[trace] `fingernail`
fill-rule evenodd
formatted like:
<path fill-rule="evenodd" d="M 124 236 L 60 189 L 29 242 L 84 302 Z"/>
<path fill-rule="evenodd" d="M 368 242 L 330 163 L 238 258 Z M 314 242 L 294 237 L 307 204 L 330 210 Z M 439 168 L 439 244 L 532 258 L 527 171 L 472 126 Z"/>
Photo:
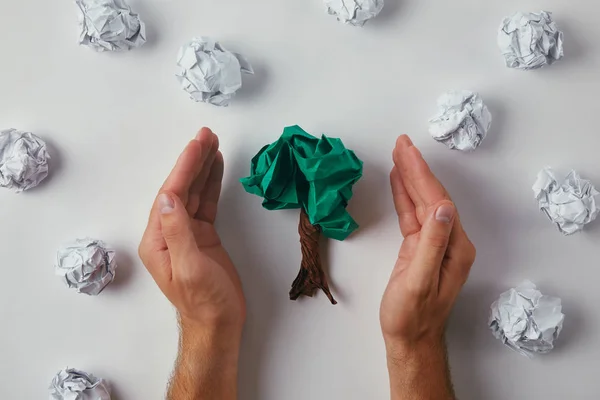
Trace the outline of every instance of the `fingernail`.
<path fill-rule="evenodd" d="M 454 215 L 455 210 L 453 206 L 446 204 L 444 204 L 439 207 L 436 212 L 435 215 L 436 220 L 446 223 L 450 223 L 451 222 Z"/>
<path fill-rule="evenodd" d="M 174 203 L 170 196 L 164 193 L 161 193 L 158 198 L 158 202 L 159 208 L 161 214 L 166 214 L 171 213 L 174 209 Z"/>

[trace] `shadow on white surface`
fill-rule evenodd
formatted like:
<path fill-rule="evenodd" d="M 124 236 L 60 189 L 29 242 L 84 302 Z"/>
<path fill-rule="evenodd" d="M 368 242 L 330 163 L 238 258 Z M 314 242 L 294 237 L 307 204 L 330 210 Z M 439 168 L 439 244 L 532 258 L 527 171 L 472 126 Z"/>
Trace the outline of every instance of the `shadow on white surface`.
<path fill-rule="evenodd" d="M 505 138 L 511 136 L 505 131 L 506 127 L 506 122 L 508 117 L 507 108 L 502 100 L 497 97 L 484 95 L 483 99 L 489 110 L 492 115 L 492 124 L 489 132 L 478 151 L 483 150 L 483 151 L 492 152 L 498 151 L 497 149 L 501 147 L 501 141 Z"/>
<path fill-rule="evenodd" d="M 562 64 L 566 67 L 570 65 L 579 65 L 583 62 L 591 61 L 584 45 L 584 38 L 578 36 L 581 31 L 578 27 L 573 26 L 576 21 L 568 20 L 562 20 L 559 18 L 557 22 L 558 28 L 564 32 L 564 50 L 565 54 L 564 58 L 550 67 L 557 67 Z M 556 15 L 553 16 L 556 20 Z"/>
<path fill-rule="evenodd" d="M 52 137 L 49 133 L 42 131 L 39 135 L 42 140 L 46 143 L 48 154 L 49 152 L 50 158 L 48 165 L 49 171 L 48 176 L 45 180 L 40 183 L 39 188 L 43 188 L 55 179 L 59 177 L 64 167 L 64 162 L 61 153 L 59 149 L 56 145 Z"/>
<path fill-rule="evenodd" d="M 111 400 L 125 400 L 125 398 L 120 392 L 119 388 L 114 382 L 110 382 L 111 388 Z"/>
<path fill-rule="evenodd" d="M 270 72 L 268 67 L 264 64 L 252 58 L 248 57 L 254 71 L 254 75 L 243 74 L 243 80 L 242 87 L 236 95 L 236 98 L 232 101 L 242 103 L 253 103 L 260 99 L 264 96 L 269 83 Z"/>
<path fill-rule="evenodd" d="M 116 254 L 117 268 L 113 282 L 105 288 L 108 291 L 119 290 L 123 290 L 131 281 L 135 271 L 134 270 L 136 264 L 137 256 L 134 256 L 129 253 L 127 248 L 119 247 L 115 247 Z"/>
<path fill-rule="evenodd" d="M 374 25 L 378 25 L 397 24 L 399 20 L 399 16 L 401 12 L 406 6 L 405 2 L 411 0 L 386 0 L 384 7 L 381 12 L 376 18 L 369 22 L 369 24 Z"/>
<path fill-rule="evenodd" d="M 501 291 L 496 287 L 467 284 L 459 296 L 449 321 L 446 336 L 448 344 L 451 363 L 451 372 L 457 397 L 463 400 L 491 400 L 491 395 L 484 385 L 485 380 L 478 361 L 481 356 L 473 349 L 479 349 L 489 347 L 495 344 L 495 339 L 484 321 L 488 320 L 490 306 Z"/>
<path fill-rule="evenodd" d="M 490 306 L 500 293 L 504 292 L 502 277 L 507 275 L 518 265 L 514 259 L 512 248 L 519 239 L 513 230 L 511 222 L 519 218 L 519 210 L 503 197 L 505 193 L 489 190 L 489 177 L 484 170 L 471 167 L 476 164 L 478 154 L 463 154 L 462 153 L 439 153 L 439 157 L 425 156 L 432 170 L 450 193 L 460 213 L 461 221 L 478 252 L 468 281 L 458 298 L 449 321 L 446 334 L 452 370 L 452 376 L 458 398 L 462 400 L 501 400 L 491 388 L 486 386 L 486 373 L 479 349 L 489 348 L 497 343 L 487 326 Z M 492 148 L 496 144 L 487 142 Z"/>
<path fill-rule="evenodd" d="M 138 1 L 140 0 L 131 2 L 132 11 L 140 16 L 140 18 L 145 24 L 147 41 L 140 49 L 134 49 L 134 51 L 145 51 L 150 52 L 155 50 L 160 41 L 160 32 L 154 28 L 161 25 L 158 16 L 158 12 L 146 1 Z M 176 53 L 172 55 L 174 64 Z"/>
<path fill-rule="evenodd" d="M 227 211 L 226 219 L 228 223 L 217 227 L 224 245 L 228 250 L 241 278 L 247 306 L 247 315 L 240 356 L 238 384 L 239 382 L 239 400 L 258 400 L 264 398 L 261 394 L 261 382 L 269 380 L 262 377 L 264 359 L 268 359 L 269 342 L 274 330 L 274 321 L 277 317 L 278 305 L 287 299 L 277 298 L 273 290 L 274 284 L 268 266 L 275 264 L 272 252 L 261 250 L 269 247 L 264 237 L 258 236 L 252 225 L 252 220 L 239 196 L 247 196 L 237 178 L 246 175 L 248 166 L 243 156 L 231 156 L 226 164 L 227 175 L 236 177 L 223 187 L 219 208 Z"/>
<path fill-rule="evenodd" d="M 503 193 L 485 189 L 490 178 L 482 171 L 476 170 L 458 162 L 453 163 L 445 160 L 428 158 L 427 160 L 432 170 L 449 192 L 459 211 L 462 224 L 478 251 L 474 269 L 479 265 L 486 265 L 493 262 L 493 265 L 501 265 L 505 269 L 494 271 L 489 269 L 478 271 L 479 274 L 505 274 L 513 263 L 512 256 L 512 241 L 518 241 L 512 230 L 514 226 L 511 222 L 520 218 L 520 208 L 513 207 L 512 203 L 502 198 Z"/>
<path fill-rule="evenodd" d="M 358 230 L 346 240 L 350 242 L 355 235 L 360 235 L 378 226 L 388 209 L 385 203 L 392 201 L 390 184 L 389 183 L 389 171 L 386 170 L 368 160 L 364 160 L 363 172 L 363 176 L 355 185 L 353 189 L 354 194 L 348 205 L 347 210 L 360 226 Z M 385 155 L 391 159 L 391 150 L 389 155 Z M 389 188 L 383 192 L 382 188 Z"/>

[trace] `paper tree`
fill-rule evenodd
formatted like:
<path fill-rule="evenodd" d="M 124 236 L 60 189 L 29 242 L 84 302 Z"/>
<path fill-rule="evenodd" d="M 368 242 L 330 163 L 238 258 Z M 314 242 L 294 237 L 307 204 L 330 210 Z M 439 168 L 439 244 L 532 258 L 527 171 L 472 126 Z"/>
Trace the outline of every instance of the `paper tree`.
<path fill-rule="evenodd" d="M 251 175 L 240 180 L 246 191 L 264 198 L 263 207 L 269 210 L 292 209 L 301 208 L 299 230 L 302 254 L 301 270 L 293 283 L 289 299 L 294 300 L 303 295 L 312 297 L 317 289 L 323 290 L 333 305 L 337 303 L 330 292 L 327 279 L 322 268 L 319 252 L 319 240 L 321 233 L 327 237 L 339 240 L 345 240 L 358 226 L 346 210 L 347 203 L 352 196 L 352 186 L 362 177 L 362 163 L 351 150 L 346 149 L 340 139 L 329 138 L 324 135 L 319 139 L 307 133 L 298 126 L 286 127 L 278 141 L 262 148 L 251 162 Z"/>

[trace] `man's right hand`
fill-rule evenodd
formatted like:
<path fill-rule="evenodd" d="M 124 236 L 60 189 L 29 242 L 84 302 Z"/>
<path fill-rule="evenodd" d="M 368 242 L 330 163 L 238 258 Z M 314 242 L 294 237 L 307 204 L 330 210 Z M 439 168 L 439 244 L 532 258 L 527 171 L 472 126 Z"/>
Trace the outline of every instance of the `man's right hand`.
<path fill-rule="evenodd" d="M 453 399 L 445 352 L 444 333 L 447 318 L 463 285 L 466 281 L 475 257 L 475 249 L 461 225 L 457 211 L 447 192 L 431 171 L 419 151 L 404 134 L 398 138 L 393 154 L 394 166 L 391 173 L 392 192 L 401 230 L 404 240 L 382 301 L 380 312 L 380 319 L 387 350 L 393 399 Z"/>

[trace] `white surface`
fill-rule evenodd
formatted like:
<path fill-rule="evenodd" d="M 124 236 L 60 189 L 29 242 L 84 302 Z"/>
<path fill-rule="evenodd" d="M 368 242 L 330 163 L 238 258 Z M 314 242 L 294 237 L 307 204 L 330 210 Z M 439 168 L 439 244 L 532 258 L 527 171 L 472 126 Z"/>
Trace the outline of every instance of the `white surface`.
<path fill-rule="evenodd" d="M 243 279 L 249 308 L 240 371 L 240 400 L 382 399 L 388 396 L 384 350 L 378 323 L 378 306 L 401 241 L 388 187 L 391 149 L 398 133 L 410 133 L 456 201 L 466 228 L 478 248 L 478 258 L 452 319 L 448 336 L 456 392 L 461 399 L 594 399 L 600 391 L 596 365 L 600 355 L 600 326 L 597 253 L 600 223 L 583 234 L 565 239 L 537 210 L 531 186 L 539 169 L 548 163 L 564 173 L 572 167 L 599 185 L 597 95 L 600 89 L 600 26 L 597 22 L 600 5 L 588 0 L 423 1 L 389 0 L 382 14 L 363 29 L 342 25 L 324 12 L 321 0 L 197 1 L 137 0 L 130 3 L 148 24 L 148 45 L 125 54 L 99 54 L 77 46 L 76 6 L 69 1 L 3 0 L 0 16 L 0 126 L 33 131 L 52 144 L 51 178 L 42 187 L 21 195 L 0 191 L 0 399 L 45 399 L 52 374 L 68 364 L 111 380 L 117 400 L 160 399 L 175 357 L 177 334 L 173 311 L 137 258 L 136 250 L 153 196 L 185 144 L 203 124 L 219 133 L 227 165 L 219 228 Z M 339 137 L 365 161 L 365 178 L 358 183 L 350 209 L 363 228 L 347 242 L 330 242 L 327 256 L 338 306 L 330 306 L 323 295 L 291 303 L 286 297 L 300 262 L 296 212 L 269 212 L 262 209 L 259 198 L 245 193 L 237 180 L 248 172 L 250 158 L 265 144 L 276 139 L 284 126 L 297 123 L 312 133 Z M 486 328 L 489 305 L 502 292 L 527 278 L 536 282 L 542 292 L 562 297 L 567 320 L 555 353 L 530 361 L 503 347 Z M 194 35 L 212 35 L 231 50 L 243 52 L 257 69 L 255 77 L 245 77 L 245 87 L 229 110 L 191 102 L 173 77 L 178 47 Z M 507 69 L 496 45 L 497 28 L 506 14 L 543 8 L 552 11 L 565 36 L 565 59 L 550 68 L 530 73 Z M 479 91 L 495 116 L 491 132 L 478 151 L 467 155 L 449 150 L 429 137 L 426 122 L 435 113 L 437 96 L 450 88 Z M 95 299 L 66 289 L 53 273 L 54 252 L 63 241 L 90 234 L 119 248 L 120 266 L 115 283 Z"/>

